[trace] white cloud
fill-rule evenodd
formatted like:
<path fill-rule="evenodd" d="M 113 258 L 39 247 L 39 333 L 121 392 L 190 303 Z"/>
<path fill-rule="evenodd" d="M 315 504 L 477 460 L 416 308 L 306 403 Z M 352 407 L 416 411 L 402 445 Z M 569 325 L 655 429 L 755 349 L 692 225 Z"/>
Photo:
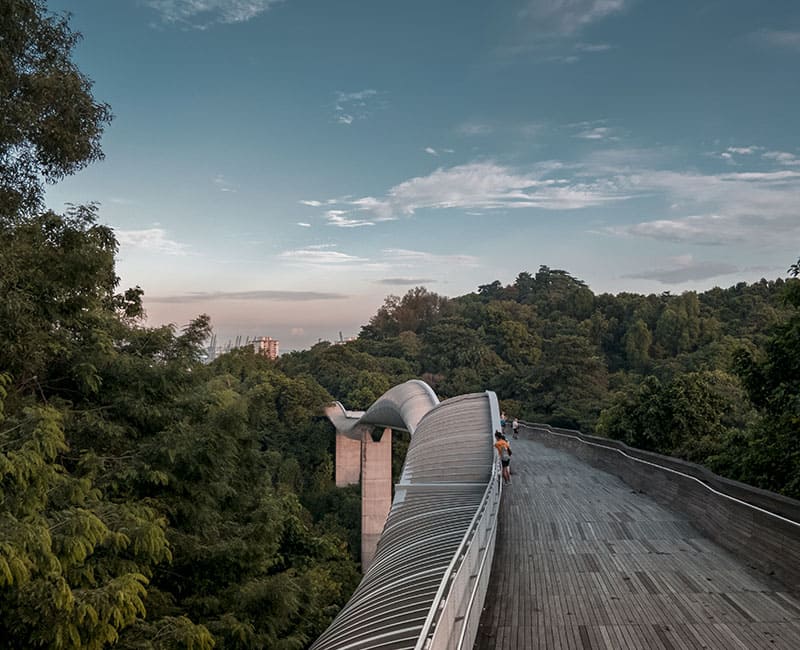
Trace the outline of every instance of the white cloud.
<path fill-rule="evenodd" d="M 456 130 L 461 134 L 467 136 L 485 136 L 491 134 L 494 130 L 492 126 L 484 123 L 470 122 L 466 122 L 459 125 Z"/>
<path fill-rule="evenodd" d="M 752 145 L 745 147 L 728 147 L 726 151 L 733 154 L 748 155 L 752 154 L 763 148 L 761 147 Z"/>
<path fill-rule="evenodd" d="M 752 35 L 759 41 L 775 47 L 787 48 L 788 49 L 800 50 L 800 31 L 780 30 L 775 30 L 763 29 Z"/>
<path fill-rule="evenodd" d="M 346 210 L 336 209 L 326 210 L 325 215 L 328 221 L 329 225 L 334 225 L 340 227 L 352 228 L 356 227 L 371 226 L 375 223 L 367 219 L 356 219 L 345 216 L 350 211 Z"/>
<path fill-rule="evenodd" d="M 301 265 L 326 266 L 339 266 L 349 264 L 359 263 L 368 261 L 367 259 L 333 250 L 326 250 L 315 247 L 308 247 L 300 249 L 290 250 L 282 252 L 278 255 L 279 258 L 290 263 Z"/>
<path fill-rule="evenodd" d="M 300 200 L 299 203 L 307 206 L 314 207 L 319 207 L 324 204 L 317 200 Z"/>
<path fill-rule="evenodd" d="M 800 215 L 796 198 L 800 195 L 800 172 L 789 170 L 708 174 L 671 171 L 644 170 L 638 173 L 618 176 L 617 182 L 621 188 L 642 193 L 660 193 L 682 209 L 693 211 L 687 216 L 650 220 L 612 230 L 613 232 L 671 241 L 707 244 L 723 244 L 735 241 L 758 242 L 800 242 Z"/>
<path fill-rule="evenodd" d="M 121 247 L 129 247 L 136 248 L 151 252 L 172 255 L 186 255 L 188 246 L 167 238 L 165 229 L 160 228 L 152 228 L 141 230 L 115 230 L 116 237 Z"/>
<path fill-rule="evenodd" d="M 412 215 L 421 209 L 445 209 L 488 210 L 530 208 L 557 210 L 578 209 L 626 199 L 628 195 L 617 188 L 613 179 L 605 179 L 598 181 L 572 181 L 562 178 L 549 178 L 548 175 L 563 168 L 560 163 L 542 163 L 529 172 L 522 172 L 491 162 L 477 162 L 448 168 L 439 168 L 429 175 L 412 178 L 389 189 L 383 198 L 368 196 L 355 199 L 340 199 L 336 208 L 327 211 L 325 216 L 330 224 L 342 227 L 355 227 Z M 362 213 L 370 214 L 369 218 L 358 217 Z"/>
<path fill-rule="evenodd" d="M 762 154 L 763 158 L 774 161 L 782 165 L 791 166 L 800 165 L 800 159 L 794 154 L 788 152 L 776 151 L 768 151 Z"/>
<path fill-rule="evenodd" d="M 423 150 L 427 153 L 434 156 L 438 156 L 438 152 L 433 148 L 431 147 L 427 147 Z"/>
<path fill-rule="evenodd" d="M 300 227 L 309 228 L 311 227 L 311 224 L 306 222 L 297 222 L 296 225 Z"/>
<path fill-rule="evenodd" d="M 559 63 L 570 64 L 577 63 L 580 59 L 580 57 L 573 55 L 553 55 L 551 56 L 545 57 L 544 61 Z"/>
<path fill-rule="evenodd" d="M 600 126 L 587 129 L 577 134 L 576 137 L 584 139 L 594 140 L 611 139 L 611 129 L 608 127 Z"/>
<path fill-rule="evenodd" d="M 233 193 L 237 192 L 238 187 L 226 179 L 223 175 L 218 175 L 213 179 L 213 183 L 219 191 L 224 192 L 229 192 Z"/>
<path fill-rule="evenodd" d="M 529 0 L 521 16 L 528 21 L 529 28 L 534 36 L 550 38 L 570 36 L 577 33 L 590 24 L 614 13 L 622 11 L 630 3 L 625 0 Z"/>
<path fill-rule="evenodd" d="M 638 279 L 653 279 L 665 284 L 680 284 L 692 281 L 704 280 L 715 277 L 739 272 L 740 268 L 727 262 L 711 261 L 696 261 L 690 254 L 669 259 L 666 268 L 644 270 L 621 276 L 625 278 Z"/>
<path fill-rule="evenodd" d="M 251 291 L 238 291 L 196 292 L 179 295 L 167 296 L 148 296 L 146 301 L 158 303 L 183 303 L 225 301 L 290 301 L 301 302 L 321 300 L 337 300 L 349 297 L 342 294 L 311 291 L 277 290 L 253 290 Z"/>
<path fill-rule="evenodd" d="M 354 121 L 366 119 L 378 108 L 382 107 L 383 103 L 379 98 L 379 91 L 372 89 L 365 89 L 360 91 L 352 92 L 337 91 L 334 107 L 334 118 L 337 123 L 347 125 L 351 125 Z"/>
<path fill-rule="evenodd" d="M 283 0 L 146 0 L 147 5 L 159 13 L 164 23 L 171 24 L 178 24 L 197 29 L 206 29 L 215 24 L 229 24 L 245 22 L 260 15 Z"/>
<path fill-rule="evenodd" d="M 587 43 L 579 43 L 575 45 L 575 49 L 582 52 L 593 53 L 605 52 L 611 50 L 612 46 L 610 44 L 602 43 L 597 44 Z"/>
<path fill-rule="evenodd" d="M 378 284 L 393 286 L 421 286 L 427 284 L 434 283 L 435 280 L 428 278 L 414 278 L 396 277 L 394 278 L 383 278 L 377 281 Z"/>
<path fill-rule="evenodd" d="M 459 254 L 457 255 L 445 255 L 426 252 L 403 249 L 383 249 L 382 252 L 383 257 L 394 266 L 404 266 L 417 268 L 422 265 L 440 265 L 449 267 L 456 266 L 469 266 L 473 267 L 479 265 L 479 259 L 475 256 Z"/>

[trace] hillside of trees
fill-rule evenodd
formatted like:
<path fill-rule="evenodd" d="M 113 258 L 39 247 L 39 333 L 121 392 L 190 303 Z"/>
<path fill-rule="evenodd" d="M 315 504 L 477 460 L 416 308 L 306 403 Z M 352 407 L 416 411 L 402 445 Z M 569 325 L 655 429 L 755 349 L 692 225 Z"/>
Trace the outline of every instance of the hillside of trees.
<path fill-rule="evenodd" d="M 495 281 L 468 295 L 447 299 L 418 286 L 401 297 L 391 295 L 353 342 L 341 347 L 322 343 L 309 350 L 283 356 L 279 365 L 291 375 L 311 374 L 350 408 L 365 408 L 389 386 L 412 377 L 422 377 L 443 397 L 488 389 L 496 391 L 505 410 L 522 418 L 620 439 L 632 446 L 682 458 L 707 466 L 722 475 L 798 498 L 800 492 L 800 283 L 797 263 L 788 270 L 794 277 L 674 295 L 594 294 L 585 283 L 564 271 L 541 266 L 535 274 L 521 272 L 510 286 Z"/>
<path fill-rule="evenodd" d="M 521 272 L 510 286 L 495 281 L 461 297 L 445 298 L 420 287 L 386 300 L 355 341 L 344 345 L 321 344 L 271 360 L 237 349 L 206 365 L 199 361 L 212 324 L 204 314 L 182 328 L 146 325 L 140 288 L 120 288 L 114 265 L 118 247 L 113 230 L 100 224 L 96 206 L 75 206 L 61 215 L 43 208 L 43 183 L 54 182 L 102 156 L 99 138 L 111 118 L 110 107 L 93 99 L 90 83 L 70 61 L 77 38 L 64 18 L 50 15 L 39 0 L 10 0 L 0 5 L 0 209 L 0 637 L 7 648 L 297 649 L 309 646 L 348 598 L 359 579 L 360 496 L 357 487 L 338 489 L 333 485 L 333 432 L 321 409 L 334 398 L 353 409 L 365 408 L 390 387 L 409 378 L 424 378 L 442 398 L 491 388 L 509 414 L 619 438 L 630 444 L 703 463 L 718 473 L 800 498 L 800 281 L 781 279 L 681 295 L 597 295 L 566 271 L 540 267 L 536 273 Z M 407 439 L 395 437 L 395 472 L 399 472 Z"/>

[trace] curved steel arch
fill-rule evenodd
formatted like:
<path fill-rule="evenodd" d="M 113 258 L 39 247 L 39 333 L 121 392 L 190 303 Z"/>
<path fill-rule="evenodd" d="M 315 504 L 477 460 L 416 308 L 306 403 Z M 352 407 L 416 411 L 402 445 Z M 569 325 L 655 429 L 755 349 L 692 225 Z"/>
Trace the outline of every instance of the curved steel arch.
<path fill-rule="evenodd" d="M 391 389 L 364 413 L 349 413 L 341 406 L 334 422 L 340 433 L 344 424 L 350 430 L 361 424 L 410 430 L 412 436 L 399 484 L 374 558 L 355 592 L 328 628 L 312 646 L 313 650 L 382 648 L 428 650 L 471 647 L 476 634 L 494 552 L 497 518 L 502 486 L 493 445 L 493 432 L 499 428 L 499 410 L 496 395 L 490 392 L 465 395 L 440 402 L 428 385 L 414 380 Z"/>
<path fill-rule="evenodd" d="M 333 403 L 336 408 L 328 410 L 327 414 L 339 433 L 354 438 L 358 438 L 357 429 L 359 425 L 389 427 L 393 429 L 407 431 L 413 435 L 421 419 L 432 409 L 440 403 L 433 389 L 426 383 L 420 380 L 409 380 L 388 390 L 370 406 L 366 412 L 361 411 L 355 412 L 346 410 L 340 402 Z"/>

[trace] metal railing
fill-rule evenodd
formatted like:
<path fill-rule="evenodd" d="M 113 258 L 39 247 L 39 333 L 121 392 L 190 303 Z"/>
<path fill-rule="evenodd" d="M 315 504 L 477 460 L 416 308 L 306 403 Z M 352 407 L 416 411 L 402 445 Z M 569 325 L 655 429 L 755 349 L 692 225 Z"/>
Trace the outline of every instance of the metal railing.
<path fill-rule="evenodd" d="M 315 650 L 382 648 L 425 650 L 468 648 L 474 643 L 493 559 L 502 486 L 492 433 L 499 428 L 499 410 L 495 393 L 487 392 L 456 397 L 436 405 L 420 420 L 411 439 L 402 475 L 373 561 L 350 600 L 311 648 Z"/>

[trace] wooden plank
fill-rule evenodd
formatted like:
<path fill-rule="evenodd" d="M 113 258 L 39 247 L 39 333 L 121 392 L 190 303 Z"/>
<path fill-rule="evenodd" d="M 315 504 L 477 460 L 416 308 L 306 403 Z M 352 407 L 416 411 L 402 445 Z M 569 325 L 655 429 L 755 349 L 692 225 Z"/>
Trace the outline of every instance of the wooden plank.
<path fill-rule="evenodd" d="M 670 512 L 613 476 L 588 466 L 567 454 L 524 439 L 515 440 L 514 483 L 504 493 L 498 525 L 497 545 L 487 597 L 475 647 L 481 650 L 530 650 L 656 648 L 727 650 L 743 647 L 800 648 L 800 600 L 767 577 L 757 574 L 694 530 L 683 515 Z"/>

